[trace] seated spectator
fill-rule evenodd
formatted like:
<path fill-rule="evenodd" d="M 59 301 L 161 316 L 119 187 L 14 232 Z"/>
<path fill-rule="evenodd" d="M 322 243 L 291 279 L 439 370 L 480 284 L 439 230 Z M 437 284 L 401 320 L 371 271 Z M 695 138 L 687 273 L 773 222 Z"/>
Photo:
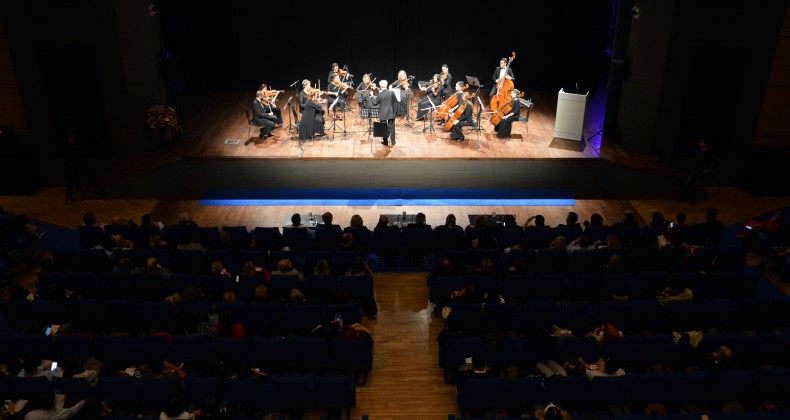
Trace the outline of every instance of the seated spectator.
<path fill-rule="evenodd" d="M 219 275 L 228 277 L 232 277 L 232 275 L 228 272 L 224 266 L 224 265 L 221 260 L 216 260 L 212 262 L 210 270 L 210 274 L 215 275 Z"/>
<path fill-rule="evenodd" d="M 258 303 L 262 303 L 269 302 L 270 300 L 268 289 L 266 285 L 261 284 L 255 287 L 253 294 L 253 302 Z"/>
<path fill-rule="evenodd" d="M 262 267 L 256 266 L 252 261 L 248 260 L 243 264 L 240 275 L 261 275 L 265 277 L 267 282 L 271 281 L 271 276 L 268 270 Z"/>
<path fill-rule="evenodd" d="M 739 235 L 735 235 L 741 240 L 746 241 L 753 236 L 764 235 L 777 231 L 781 228 L 784 217 L 784 213 L 782 209 L 776 209 L 773 215 L 766 221 L 762 221 L 751 219 L 746 222 L 744 228 Z"/>
<path fill-rule="evenodd" d="M 426 229 L 432 229 L 430 225 L 426 223 L 426 218 L 425 214 L 420 212 L 415 217 L 415 219 L 413 223 L 411 223 L 407 224 L 406 228 L 409 229 L 417 228 Z"/>
<path fill-rule="evenodd" d="M 340 229 L 340 225 L 333 224 L 333 214 L 330 212 L 325 212 L 322 216 L 322 224 L 318 224 L 316 228 L 327 228 Z"/>
<path fill-rule="evenodd" d="M 582 235 L 572 241 L 566 248 L 569 255 L 572 255 L 575 251 L 580 250 L 589 250 L 596 249 L 597 244 L 600 244 L 600 241 L 596 241 L 596 243 L 590 243 L 586 235 Z"/>
<path fill-rule="evenodd" d="M 319 276 L 323 276 L 330 275 L 331 273 L 330 269 L 329 264 L 326 259 L 321 258 L 317 261 L 313 271 L 313 274 Z"/>
<path fill-rule="evenodd" d="M 460 366 L 458 374 L 455 377 L 455 384 L 459 387 L 464 387 L 470 378 L 494 378 L 498 376 L 495 372 L 493 372 L 482 357 L 475 355 L 471 359 L 471 363 L 467 363 Z M 472 417 L 482 417 L 482 414 L 472 412 Z"/>
<path fill-rule="evenodd" d="M 598 344 L 603 345 L 605 341 L 610 340 L 616 340 L 623 337 L 623 332 L 618 329 L 611 323 L 608 323 L 598 326 L 590 332 L 584 336 L 588 337 L 592 336 Z"/>
<path fill-rule="evenodd" d="M 25 420 L 66 419 L 74 417 L 86 404 L 86 400 L 81 400 L 74 405 L 68 408 L 63 407 L 58 408 L 57 399 L 53 389 L 42 392 L 30 400 L 30 409 L 24 417 Z"/>
<path fill-rule="evenodd" d="M 486 217 L 482 215 L 475 216 L 474 224 L 468 226 L 464 233 L 470 242 L 471 249 L 493 249 L 498 247 L 495 230 L 487 224 Z"/>
<path fill-rule="evenodd" d="M 187 212 L 183 212 L 179 214 L 177 226 L 182 227 L 198 227 L 197 223 L 191 219 L 191 218 Z"/>
<path fill-rule="evenodd" d="M 686 301 L 693 300 L 693 293 L 691 289 L 677 285 L 671 285 L 673 286 L 668 286 L 663 290 L 661 294 L 657 296 L 658 301 L 662 304 L 666 304 L 672 301 Z"/>
<path fill-rule="evenodd" d="M 581 365 L 585 367 L 587 377 L 591 380 L 593 377 L 600 376 L 608 377 L 625 375 L 625 371 L 614 362 L 600 358 L 594 363 L 588 363 L 581 358 L 577 359 Z"/>
<path fill-rule="evenodd" d="M 374 272 L 370 269 L 364 256 L 358 255 L 355 259 L 354 263 L 347 269 L 346 275 L 351 276 L 362 276 L 366 275 L 372 277 Z"/>
<path fill-rule="evenodd" d="M 284 226 L 287 228 L 295 228 L 306 227 L 305 225 L 301 223 L 301 217 L 299 213 L 294 213 L 291 218 L 291 225 Z"/>
<path fill-rule="evenodd" d="M 346 231 L 341 235 L 341 239 L 340 243 L 335 251 L 353 251 L 357 250 L 354 244 L 354 238 L 352 233 Z"/>
<path fill-rule="evenodd" d="M 300 282 L 304 279 L 303 274 L 297 271 L 290 259 L 281 259 L 278 263 L 278 269 L 271 272 L 271 275 L 292 276 L 297 276 Z"/>
<path fill-rule="evenodd" d="M 193 232 L 189 231 L 185 231 L 181 234 L 180 242 L 176 247 L 177 250 L 201 250 L 205 255 L 206 249 L 203 245 L 199 243 L 194 241 L 194 237 Z"/>
<path fill-rule="evenodd" d="M 537 404 L 534 406 L 532 411 L 533 417 L 539 420 L 570 420 L 572 417 L 570 413 L 566 410 L 558 406 L 553 403 L 548 403 L 545 407 L 539 404 Z"/>

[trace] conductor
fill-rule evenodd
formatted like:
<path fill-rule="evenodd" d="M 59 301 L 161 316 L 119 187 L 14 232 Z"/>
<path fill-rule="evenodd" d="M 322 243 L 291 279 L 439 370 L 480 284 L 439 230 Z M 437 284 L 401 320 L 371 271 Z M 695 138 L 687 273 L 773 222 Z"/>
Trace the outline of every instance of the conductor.
<path fill-rule="evenodd" d="M 397 100 L 393 91 L 388 89 L 388 84 L 386 80 L 379 81 L 380 91 L 379 95 L 372 97 L 373 105 L 375 106 L 379 106 L 379 118 L 380 122 L 386 121 L 388 130 L 387 134 L 381 142 L 383 145 L 388 146 L 388 137 L 391 141 L 391 145 L 395 146 L 396 142 L 394 106 Z"/>

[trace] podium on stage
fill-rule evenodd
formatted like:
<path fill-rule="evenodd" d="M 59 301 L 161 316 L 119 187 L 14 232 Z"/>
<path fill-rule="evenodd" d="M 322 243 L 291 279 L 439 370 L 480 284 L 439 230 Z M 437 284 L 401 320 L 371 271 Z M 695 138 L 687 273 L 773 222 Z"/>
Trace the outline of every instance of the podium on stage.
<path fill-rule="evenodd" d="M 554 135 L 555 138 L 559 138 L 578 141 L 582 141 L 584 120 L 585 116 L 587 99 L 589 92 L 582 94 L 567 93 L 561 88 L 558 94 L 558 96 Z"/>

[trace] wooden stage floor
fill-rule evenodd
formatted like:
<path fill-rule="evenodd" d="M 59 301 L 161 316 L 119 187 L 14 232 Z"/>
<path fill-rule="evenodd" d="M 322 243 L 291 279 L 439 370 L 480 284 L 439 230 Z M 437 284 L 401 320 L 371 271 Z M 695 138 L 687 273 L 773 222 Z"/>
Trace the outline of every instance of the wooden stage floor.
<path fill-rule="evenodd" d="M 383 146 L 378 139 L 368 135 L 368 121 L 359 118 L 358 104 L 351 98 L 352 111 L 346 113 L 344 121 L 338 121 L 333 134 L 331 118 L 325 118 L 326 136 L 303 142 L 296 140 L 296 132 L 285 129 L 295 120 L 283 108 L 284 127 L 273 130 L 274 136 L 265 140 L 257 138 L 257 128 L 249 132 L 243 109 L 251 110 L 254 91 L 212 91 L 186 94 L 176 105 L 188 134 L 177 139 L 172 148 L 183 156 L 200 158 L 223 157 L 306 159 L 512 159 L 597 158 L 601 153 L 602 139 L 600 133 L 605 105 L 605 89 L 599 88 L 597 95 L 590 98 L 585 125 L 584 141 L 580 142 L 553 138 L 557 95 L 552 92 L 536 92 L 533 96 L 534 105 L 527 122 L 513 123 L 513 136 L 508 139 L 499 139 L 489 121 L 490 114 L 483 113 L 481 119 L 482 131 L 476 131 L 471 127 L 464 128 L 466 140 L 460 143 L 452 140 L 442 126 L 434 124 L 434 134 L 423 121 L 408 122 L 402 117 L 396 119 L 397 146 L 391 147 Z M 417 100 L 424 95 L 417 90 L 417 98 L 410 100 L 410 115 L 413 120 L 417 112 Z M 282 108 L 294 92 L 288 91 L 278 96 L 277 105 Z M 490 112 L 487 92 L 481 90 L 481 101 Z M 243 144 L 250 138 L 256 139 L 256 143 Z M 528 113 L 522 109 L 522 118 Z M 295 104 L 295 96 L 290 103 Z"/>

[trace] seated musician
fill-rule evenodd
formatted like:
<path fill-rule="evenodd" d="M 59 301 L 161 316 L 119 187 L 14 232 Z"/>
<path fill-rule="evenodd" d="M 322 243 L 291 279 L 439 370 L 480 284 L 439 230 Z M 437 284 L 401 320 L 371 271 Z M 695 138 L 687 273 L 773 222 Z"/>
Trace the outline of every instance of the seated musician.
<path fill-rule="evenodd" d="M 257 90 L 256 97 L 253 103 L 253 112 L 252 123 L 257 126 L 261 126 L 259 137 L 264 139 L 271 136 L 271 132 L 274 127 L 276 119 L 274 115 L 262 102 L 263 96 L 263 92 Z"/>
<path fill-rule="evenodd" d="M 283 122 L 282 115 L 282 110 L 276 106 L 276 98 L 279 92 L 275 90 L 271 90 L 266 84 L 260 84 L 259 90 L 263 92 L 264 100 L 264 104 L 268 98 L 269 99 L 268 103 L 272 112 L 273 112 L 276 117 L 276 125 L 282 126 Z"/>
<path fill-rule="evenodd" d="M 463 126 L 473 126 L 473 104 L 471 95 L 467 92 L 463 92 L 458 106 L 464 106 L 464 109 L 462 113 L 453 123 L 451 130 L 451 139 L 455 139 L 458 143 L 464 141 L 465 137 L 462 131 Z"/>
<path fill-rule="evenodd" d="M 464 93 L 464 83 L 460 81 L 456 83 L 455 88 L 456 90 L 453 96 L 456 96 L 456 100 L 454 101 L 456 105 L 452 108 L 448 110 L 448 114 L 445 116 L 437 116 L 437 119 L 444 121 L 449 118 L 455 110 L 462 102 L 462 97 Z M 445 102 L 450 100 L 449 96 Z"/>
<path fill-rule="evenodd" d="M 304 110 L 298 127 L 299 137 L 300 140 L 312 139 L 316 136 L 324 136 L 324 122 L 322 104 L 326 100 L 320 98 L 320 93 L 316 90 L 311 92 L 310 98 L 306 101 Z"/>
<path fill-rule="evenodd" d="M 447 64 L 442 64 L 442 70 L 440 74 L 440 79 L 443 82 L 441 95 L 445 98 L 452 94 L 452 76 L 449 72 L 449 68 Z"/>
<path fill-rule="evenodd" d="M 418 108 L 417 121 L 425 118 L 429 111 L 441 104 L 441 97 L 442 85 L 438 74 L 434 74 L 430 83 L 425 86 L 419 88 L 423 91 L 427 91 L 427 95 L 419 101 Z"/>
<path fill-rule="evenodd" d="M 379 88 L 371 79 L 369 74 L 364 74 L 362 77 L 362 82 L 357 86 L 356 91 L 354 98 L 358 101 L 359 109 L 363 109 L 365 106 L 365 99 L 369 97 L 369 93 Z"/>
<path fill-rule="evenodd" d="M 512 123 L 519 120 L 521 109 L 521 102 L 517 99 L 520 95 L 520 91 L 516 89 L 512 89 L 510 95 L 510 103 L 512 107 L 510 111 L 502 116 L 500 123 L 494 127 L 498 138 L 509 138 L 511 135 Z"/>
<path fill-rule="evenodd" d="M 348 97 L 351 86 L 342 82 L 339 75 L 336 75 L 332 81 L 328 86 L 328 95 L 333 96 L 327 103 L 329 108 L 334 102 L 334 111 L 335 113 L 343 111 L 346 104 L 346 98 Z M 337 119 L 342 119 L 338 115 Z M 338 101 L 335 103 L 335 98 Z"/>

